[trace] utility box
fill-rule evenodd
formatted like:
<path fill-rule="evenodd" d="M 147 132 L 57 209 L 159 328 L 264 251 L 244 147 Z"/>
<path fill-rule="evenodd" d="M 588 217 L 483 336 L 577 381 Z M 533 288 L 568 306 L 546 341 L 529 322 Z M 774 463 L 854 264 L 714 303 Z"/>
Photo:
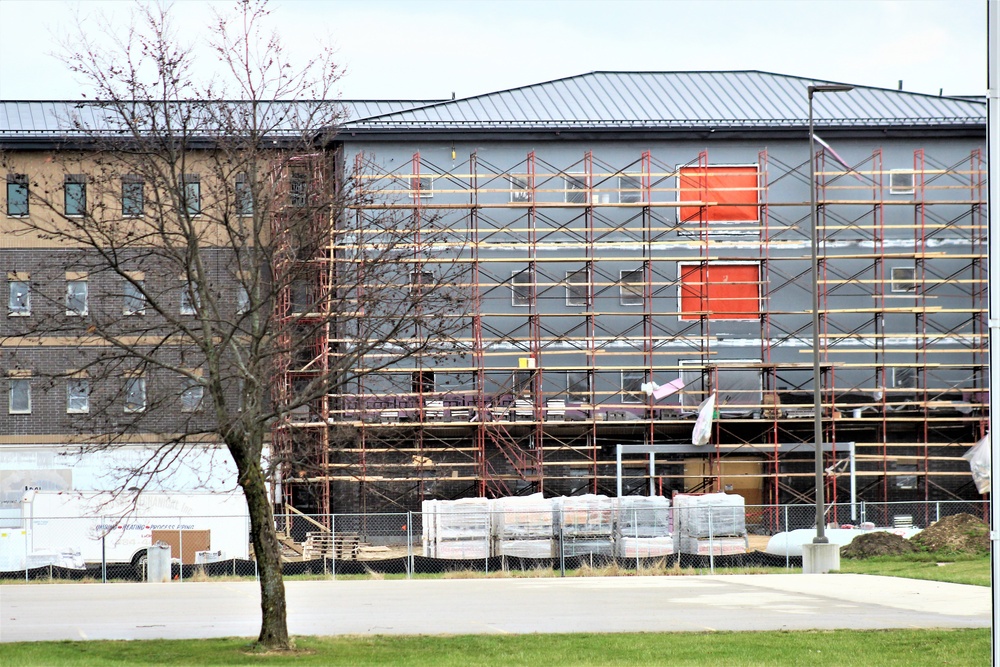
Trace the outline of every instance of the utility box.
<path fill-rule="evenodd" d="M 147 548 L 146 571 L 146 581 L 152 583 L 162 583 L 170 581 L 171 573 L 171 549 L 170 545 L 162 542 L 158 542 Z"/>

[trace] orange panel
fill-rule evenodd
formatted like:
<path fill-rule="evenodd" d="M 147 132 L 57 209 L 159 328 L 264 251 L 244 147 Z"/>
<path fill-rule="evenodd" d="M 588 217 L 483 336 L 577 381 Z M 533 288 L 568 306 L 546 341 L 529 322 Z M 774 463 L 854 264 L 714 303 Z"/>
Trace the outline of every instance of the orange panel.
<path fill-rule="evenodd" d="M 680 169 L 679 178 L 680 193 L 679 198 L 680 202 L 699 201 L 716 204 L 705 208 L 686 206 L 680 207 L 680 221 L 701 222 L 755 222 L 759 220 L 758 201 L 758 176 L 756 166 L 734 167 L 711 166 L 706 168 L 696 167 L 685 167 Z"/>
<path fill-rule="evenodd" d="M 681 271 L 681 320 L 697 320 L 699 316 L 698 311 L 707 311 L 708 319 L 756 319 L 760 313 L 759 294 L 759 266 L 755 264 L 710 264 L 682 266 Z"/>

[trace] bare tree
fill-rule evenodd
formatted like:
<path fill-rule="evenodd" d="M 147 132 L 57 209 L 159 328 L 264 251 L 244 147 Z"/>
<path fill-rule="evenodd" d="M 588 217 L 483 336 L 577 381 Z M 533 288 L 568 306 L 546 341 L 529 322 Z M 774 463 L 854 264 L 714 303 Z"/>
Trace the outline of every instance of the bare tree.
<path fill-rule="evenodd" d="M 267 483 L 274 468 L 313 468 L 317 475 L 328 474 L 301 448 L 283 441 L 305 411 L 320 429 L 329 427 L 330 396 L 341 395 L 360 375 L 379 371 L 409 356 L 453 353 L 452 333 L 461 322 L 460 266 L 434 254 L 437 247 L 465 242 L 404 207 L 371 207 L 373 197 L 390 196 L 351 186 L 355 181 L 336 152 L 327 149 L 343 108 L 333 100 L 339 72 L 328 50 L 298 67 L 288 62 L 279 37 L 266 31 L 268 9 L 264 0 L 240 0 L 233 15 L 217 17 L 208 40 L 219 64 L 212 82 L 200 83 L 195 75 L 194 54 L 172 31 L 169 8 L 140 3 L 126 34 L 104 34 L 99 44 L 81 30 L 67 61 L 93 88 L 93 100 L 80 103 L 67 124 L 66 141 L 42 163 L 10 150 L 2 156 L 9 173 L 26 174 L 32 212 L 20 221 L 22 235 L 44 241 L 54 251 L 53 281 L 33 274 L 28 285 L 36 312 L 15 324 L 18 341 L 65 336 L 81 345 L 72 367 L 51 367 L 22 345 L 16 362 L 58 382 L 71 383 L 88 404 L 87 414 L 71 415 L 89 450 L 119 447 L 140 435 L 155 435 L 154 452 L 129 472 L 120 487 L 144 487 L 150 477 L 195 448 L 222 445 L 232 457 L 249 510 L 252 544 L 260 575 L 262 623 L 258 644 L 269 649 L 289 648 L 280 550 Z M 379 215 L 356 215 L 362 204 Z"/>

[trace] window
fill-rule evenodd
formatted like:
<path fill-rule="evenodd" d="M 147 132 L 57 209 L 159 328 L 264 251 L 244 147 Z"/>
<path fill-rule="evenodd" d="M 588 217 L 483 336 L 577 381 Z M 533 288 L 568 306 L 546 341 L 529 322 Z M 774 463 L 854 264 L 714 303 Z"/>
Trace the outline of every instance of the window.
<path fill-rule="evenodd" d="M 144 288 L 144 280 L 140 277 L 135 277 L 130 280 L 125 281 L 123 287 L 123 315 L 145 315 L 146 298 L 143 292 Z"/>
<path fill-rule="evenodd" d="M 124 411 L 127 413 L 134 413 L 146 411 L 146 382 L 144 377 L 139 376 L 125 379 L 124 396 Z"/>
<path fill-rule="evenodd" d="M 696 320 L 703 316 L 708 319 L 723 320 L 749 320 L 759 318 L 760 308 L 759 265 L 755 263 L 711 263 L 707 264 L 680 264 L 680 320 Z"/>
<path fill-rule="evenodd" d="M 723 360 L 707 366 L 703 360 L 680 360 L 680 377 L 684 384 L 684 390 L 680 395 L 681 406 L 687 410 L 695 410 L 712 392 L 716 392 L 716 405 L 719 410 L 729 415 L 737 415 L 750 416 L 761 404 L 763 399 L 761 362 L 760 358 Z"/>
<path fill-rule="evenodd" d="M 640 176 L 622 175 L 618 178 L 619 198 L 620 203 L 639 203 L 645 200 L 645 192 Z"/>
<path fill-rule="evenodd" d="M 435 278 L 433 271 L 423 270 L 412 270 L 410 273 L 410 281 L 409 290 L 410 294 L 418 294 L 422 292 L 426 292 L 425 286 L 434 286 Z"/>
<path fill-rule="evenodd" d="M 411 379 L 411 391 L 416 394 L 431 393 L 435 392 L 435 375 L 433 371 L 425 370 L 420 370 L 412 372 Z"/>
<path fill-rule="evenodd" d="M 514 371 L 511 378 L 512 392 L 521 395 L 530 395 L 533 391 L 534 379 L 536 371 L 528 369 Z"/>
<path fill-rule="evenodd" d="M 251 185 L 245 173 L 240 173 L 236 177 L 234 192 L 235 196 L 235 207 L 237 216 L 248 217 L 253 215 L 253 195 Z"/>
<path fill-rule="evenodd" d="M 180 297 L 180 306 L 179 311 L 181 315 L 196 315 L 198 307 L 200 306 L 200 297 L 196 290 L 195 285 L 189 282 L 184 282 Z"/>
<path fill-rule="evenodd" d="M 66 216 L 85 216 L 87 203 L 86 192 L 86 177 L 83 175 L 66 175 L 64 185 L 64 208 Z"/>
<path fill-rule="evenodd" d="M 912 367 L 899 366 L 892 368 L 892 388 L 901 389 L 916 389 L 918 381 L 917 369 Z"/>
<path fill-rule="evenodd" d="M 758 198 L 758 172 L 756 166 L 689 166 L 678 169 L 679 202 L 703 202 L 711 205 L 701 206 L 679 206 L 679 222 L 714 222 L 718 223 L 737 222 L 755 222 L 759 221 Z"/>
<path fill-rule="evenodd" d="M 182 209 L 190 216 L 196 216 L 201 214 L 201 199 L 200 174 L 184 174 L 182 177 Z"/>
<path fill-rule="evenodd" d="M 28 199 L 29 189 L 27 175 L 23 174 L 7 174 L 7 215 L 13 217 L 20 217 L 29 215 L 29 208 Z"/>
<path fill-rule="evenodd" d="M 89 404 L 90 388 L 89 379 L 85 378 L 70 378 L 67 382 L 67 399 L 66 412 L 72 414 L 80 414 L 89 412 Z"/>
<path fill-rule="evenodd" d="M 586 175 L 581 174 L 579 175 L 567 175 L 564 177 L 565 199 L 565 203 L 587 203 L 588 199 L 587 184 Z"/>
<path fill-rule="evenodd" d="M 586 371 L 566 371 L 566 383 L 567 399 L 574 401 L 586 402 L 590 400 L 590 374 Z"/>
<path fill-rule="evenodd" d="M 88 314 L 88 281 L 84 278 L 72 276 L 67 273 L 66 292 L 66 315 L 77 316 L 83 316 Z"/>
<path fill-rule="evenodd" d="M 515 203 L 528 203 L 532 201 L 532 193 L 529 187 L 529 183 L 526 179 L 513 176 L 508 176 L 508 180 L 510 185 L 510 202 Z"/>
<path fill-rule="evenodd" d="M 911 194 L 915 194 L 914 173 L 910 170 L 890 170 L 889 179 L 889 184 L 890 194 L 898 195 Z"/>
<path fill-rule="evenodd" d="M 589 270 L 586 268 L 566 273 L 566 306 L 583 306 L 585 307 L 589 305 Z"/>
<path fill-rule="evenodd" d="M 916 271 L 915 267 L 892 267 L 891 272 L 891 293 L 915 293 L 917 290 L 916 277 Z"/>
<path fill-rule="evenodd" d="M 512 305 L 517 306 L 530 306 L 532 303 L 532 288 L 534 284 L 534 273 L 532 269 L 524 269 L 512 274 Z"/>
<path fill-rule="evenodd" d="M 144 183 L 141 177 L 133 175 L 126 175 L 122 177 L 122 197 L 121 201 L 122 205 L 122 217 L 141 217 L 144 213 Z"/>
<path fill-rule="evenodd" d="M 411 177 L 409 182 L 410 192 L 410 197 L 415 199 L 420 198 L 428 198 L 433 197 L 433 179 L 430 177 Z"/>
<path fill-rule="evenodd" d="M 9 414 L 31 414 L 31 391 L 30 380 L 27 378 L 11 378 L 9 381 Z"/>
<path fill-rule="evenodd" d="M 918 466 L 915 464 L 908 464 L 896 463 L 895 468 L 896 471 L 895 482 L 896 489 L 911 490 L 918 488 Z"/>
<path fill-rule="evenodd" d="M 236 309 L 236 314 L 241 315 L 250 311 L 250 294 L 248 289 L 245 285 L 241 284 L 237 286 Z"/>
<path fill-rule="evenodd" d="M 619 289 L 620 293 L 620 305 L 644 305 L 644 293 L 645 273 L 644 269 L 620 271 Z"/>
<path fill-rule="evenodd" d="M 641 389 L 641 385 L 646 382 L 646 375 L 645 371 L 622 371 L 621 376 L 621 384 L 622 402 L 627 403 L 641 403 L 645 402 L 645 395 Z"/>
<path fill-rule="evenodd" d="M 30 285 L 27 274 L 12 273 L 8 275 L 9 298 L 8 305 L 8 316 L 29 316 L 31 312 L 30 297 Z"/>
<path fill-rule="evenodd" d="M 192 378 L 185 378 L 184 387 L 181 393 L 180 399 L 182 412 L 195 412 L 201 410 L 204 396 L 204 387 L 198 379 Z"/>
<path fill-rule="evenodd" d="M 307 206 L 308 202 L 308 174 L 303 171 L 292 171 L 290 178 L 289 197 L 291 206 L 297 208 L 303 208 Z"/>

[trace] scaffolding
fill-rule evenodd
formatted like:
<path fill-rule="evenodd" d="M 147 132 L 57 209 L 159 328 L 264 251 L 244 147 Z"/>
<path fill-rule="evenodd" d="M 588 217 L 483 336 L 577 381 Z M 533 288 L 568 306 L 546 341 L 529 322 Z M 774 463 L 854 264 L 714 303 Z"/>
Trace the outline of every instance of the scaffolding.
<path fill-rule="evenodd" d="M 710 444 L 702 456 L 663 457 L 652 477 L 641 458 L 626 462 L 626 492 L 743 491 L 748 503 L 811 502 L 812 450 L 794 453 L 794 444 L 812 442 L 812 393 L 808 161 L 790 165 L 762 150 L 751 164 L 716 165 L 705 150 L 681 165 L 664 163 L 647 150 L 626 164 L 608 165 L 588 150 L 571 164 L 553 165 L 532 152 L 514 164 L 494 165 L 476 154 L 445 169 L 417 153 L 394 170 L 359 158 L 352 178 L 355 192 L 379 193 L 351 207 L 357 217 L 393 211 L 464 233 L 466 241 L 427 249 L 428 240 L 414 238 L 414 272 L 433 274 L 437 265 L 459 265 L 469 305 L 455 358 L 409 357 L 329 396 L 312 431 L 350 435 L 315 439 L 317 472 L 304 480 L 286 474 L 285 487 L 305 482 L 322 488 L 323 507 L 360 511 L 416 509 L 425 498 L 614 492 L 614 445 L 688 443 L 699 403 L 714 392 L 719 401 Z M 881 149 L 847 168 L 821 151 L 817 167 L 823 426 L 827 442 L 855 442 L 860 495 L 877 500 L 971 497 L 976 493 L 961 453 L 985 432 L 987 378 L 985 165 L 978 149 L 957 161 L 940 163 L 922 149 L 914 152 L 912 170 L 885 170 Z M 841 452 L 828 455 L 828 497 L 835 502 L 847 483 Z M 319 258 L 331 265 L 322 275 L 336 275 L 336 241 Z M 672 382 L 682 387 L 653 398 L 649 387 Z M 310 429 L 284 425 L 274 437 L 287 437 Z M 303 370 L 286 370 L 285 385 Z"/>

